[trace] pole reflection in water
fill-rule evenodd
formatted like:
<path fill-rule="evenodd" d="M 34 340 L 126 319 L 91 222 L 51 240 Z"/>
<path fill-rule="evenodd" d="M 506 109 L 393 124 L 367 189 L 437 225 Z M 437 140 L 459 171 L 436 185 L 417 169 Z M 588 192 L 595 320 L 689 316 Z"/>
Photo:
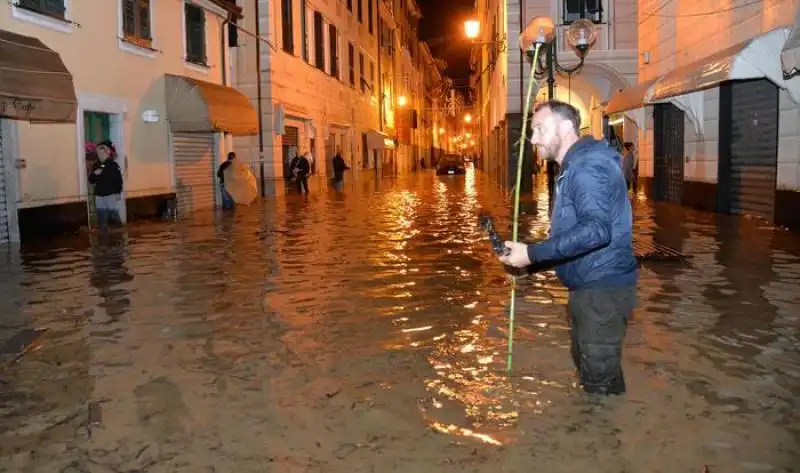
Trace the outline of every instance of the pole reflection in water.
<path fill-rule="evenodd" d="M 706 463 L 721 471 L 789 471 L 796 468 L 800 419 L 795 403 L 800 391 L 800 304 L 795 293 L 800 281 L 800 241 L 750 224 L 747 231 L 693 212 L 671 213 L 637 202 L 637 238 L 668 244 L 694 256 L 689 262 L 644 265 L 639 293 L 640 303 L 630 328 L 624 356 L 630 391 L 623 399 L 590 400 L 576 386 L 568 349 L 569 334 L 564 311 L 566 293 L 550 270 L 520 279 L 513 377 L 505 372 L 508 278 L 476 221 L 479 212 L 492 213 L 500 230 L 511 228 L 505 193 L 471 168 L 465 176 L 439 176 L 425 172 L 376 182 L 370 172 L 341 194 L 313 188 L 310 198 L 286 195 L 223 216 L 200 212 L 183 222 L 127 226 L 124 238 L 103 248 L 67 239 L 24 250 L 18 262 L 0 258 L 5 297 L 2 329 L 49 328 L 40 348 L 0 372 L 0 471 L 227 471 L 263 473 L 267 464 L 276 471 L 352 472 L 357 471 L 528 471 L 534 463 L 541 471 L 697 471 Z M 524 202 L 521 228 L 532 241 L 546 237 L 548 224 L 546 181 L 533 202 Z M 102 417 L 87 430 L 87 405 L 100 406 Z"/>

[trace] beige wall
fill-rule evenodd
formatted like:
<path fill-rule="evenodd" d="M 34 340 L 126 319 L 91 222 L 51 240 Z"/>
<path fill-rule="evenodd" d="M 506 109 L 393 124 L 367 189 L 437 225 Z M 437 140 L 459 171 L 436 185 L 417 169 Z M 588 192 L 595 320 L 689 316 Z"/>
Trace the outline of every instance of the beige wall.
<path fill-rule="evenodd" d="M 355 2 L 353 13 L 348 11 L 344 2 L 307 1 L 309 47 L 309 63 L 302 58 L 303 39 L 300 14 L 300 0 L 293 0 L 294 40 L 294 55 L 282 50 L 281 2 L 260 0 L 261 35 L 269 38 L 274 47 L 262 42 L 262 59 L 263 115 L 266 178 L 271 179 L 281 178 L 283 173 L 281 136 L 276 134 L 275 121 L 275 104 L 283 104 L 288 115 L 286 124 L 300 129 L 300 150 L 309 149 L 310 123 L 316 129 L 315 148 L 318 173 L 324 175 L 332 157 L 325 149 L 329 133 L 335 133 L 338 137 L 345 136 L 344 157 L 354 173 L 358 171 L 361 152 L 361 134 L 372 128 L 378 129 L 378 91 L 361 93 L 358 60 L 359 51 L 374 64 L 377 85 L 378 66 L 377 61 L 378 21 L 375 15 L 373 35 L 368 32 L 366 0 L 364 6 L 364 23 L 357 22 Z M 255 103 L 258 75 L 255 65 L 255 38 L 242 37 L 236 60 L 236 86 Z M 325 72 L 315 68 L 313 13 L 316 9 L 322 13 L 324 21 Z M 329 24 L 334 24 L 339 34 L 339 79 L 330 76 Z M 259 157 L 257 137 L 236 139 L 237 152 L 245 160 L 257 161 Z M 355 45 L 356 86 L 351 88 L 349 80 L 348 42 Z M 255 16 L 253 2 L 240 2 L 248 29 L 255 30 Z M 365 77 L 369 79 L 369 60 L 365 65 Z M 372 14 L 377 13 L 377 1 Z"/>
<path fill-rule="evenodd" d="M 797 6 L 797 0 L 768 0 L 755 4 L 750 0 L 731 0 L 723 2 L 711 0 L 672 0 L 659 9 L 663 2 L 659 0 L 639 0 L 639 35 L 640 55 L 649 54 L 649 65 L 640 60 L 639 73 L 642 81 L 651 79 L 719 51 L 782 26 L 792 27 Z M 719 88 L 713 88 L 702 92 L 703 113 L 702 134 L 695 133 L 695 124 L 687 116 L 685 124 L 685 152 L 687 159 L 684 170 L 686 180 L 710 182 L 717 182 L 719 113 Z M 778 188 L 800 189 L 800 109 L 785 90 L 780 91 L 780 119 L 778 165 Z M 641 176 L 653 176 L 653 130 L 652 107 L 645 114 L 646 127 L 639 134 L 640 172 Z M 713 15 L 702 15 L 709 12 L 717 12 Z"/>
<path fill-rule="evenodd" d="M 120 114 L 118 153 L 127 159 L 126 188 L 129 196 L 156 194 L 170 191 L 172 183 L 162 85 L 160 81 L 165 73 L 184 75 L 214 82 L 220 82 L 222 63 L 220 56 L 220 33 L 221 19 L 207 10 L 206 16 L 208 69 L 187 65 L 184 61 L 183 16 L 183 0 L 164 0 L 153 2 L 152 24 L 154 53 L 121 42 L 120 2 L 116 0 L 88 1 L 68 0 L 66 17 L 79 26 L 41 16 L 13 7 L 10 2 L 0 2 L 0 28 L 37 38 L 59 53 L 74 78 L 75 89 L 79 99 L 79 122 L 74 125 L 33 125 L 23 122 L 16 122 L 16 144 L 17 156 L 26 160 L 28 167 L 19 173 L 20 208 L 86 200 L 86 182 L 82 144 L 83 137 L 82 118 L 83 109 Z M 141 119 L 142 110 L 156 110 L 161 118 L 157 124 L 145 124 Z M 223 15 L 222 10 L 203 0 L 197 2 Z"/>

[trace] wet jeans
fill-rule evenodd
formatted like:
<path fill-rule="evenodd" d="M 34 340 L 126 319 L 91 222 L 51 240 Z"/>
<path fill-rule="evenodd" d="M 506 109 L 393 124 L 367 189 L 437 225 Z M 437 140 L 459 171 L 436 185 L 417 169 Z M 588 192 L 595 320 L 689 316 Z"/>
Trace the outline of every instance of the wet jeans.
<path fill-rule="evenodd" d="M 629 319 L 636 304 L 636 287 L 614 287 L 594 288 L 571 291 L 569 295 L 568 307 L 571 323 L 571 350 L 573 361 L 579 373 L 581 385 L 586 393 L 607 395 L 624 393 L 626 388 L 621 361 L 623 344 Z"/>
<path fill-rule="evenodd" d="M 227 190 L 224 183 L 220 185 L 220 189 L 222 200 L 222 209 L 233 209 L 235 206 L 235 202 L 233 198 Z"/>
<path fill-rule="evenodd" d="M 107 230 L 109 222 L 116 224 L 120 224 L 121 222 L 119 211 L 121 200 L 121 194 L 113 194 L 106 196 L 95 196 L 95 205 L 98 224 L 101 230 Z"/>

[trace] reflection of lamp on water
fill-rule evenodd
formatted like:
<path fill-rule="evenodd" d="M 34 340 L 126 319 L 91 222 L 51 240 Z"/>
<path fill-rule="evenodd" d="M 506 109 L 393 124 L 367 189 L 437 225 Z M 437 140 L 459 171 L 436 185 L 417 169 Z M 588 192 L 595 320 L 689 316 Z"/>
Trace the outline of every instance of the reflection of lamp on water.
<path fill-rule="evenodd" d="M 407 97 L 403 95 L 402 95 L 397 98 L 397 100 L 398 106 L 403 107 L 407 105 L 408 101 Z"/>
<path fill-rule="evenodd" d="M 466 114 L 464 117 L 464 121 L 467 123 L 471 123 L 472 122 L 472 118 L 471 114 Z"/>
<path fill-rule="evenodd" d="M 443 135 L 445 133 L 445 129 L 440 127 L 439 130 L 438 129 L 440 135 Z"/>

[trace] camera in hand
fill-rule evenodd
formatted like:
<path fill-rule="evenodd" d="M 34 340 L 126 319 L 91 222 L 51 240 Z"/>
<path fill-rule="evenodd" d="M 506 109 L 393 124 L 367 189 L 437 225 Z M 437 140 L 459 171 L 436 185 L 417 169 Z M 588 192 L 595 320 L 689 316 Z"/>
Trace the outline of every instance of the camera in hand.
<path fill-rule="evenodd" d="M 510 254 L 510 249 L 504 245 L 504 241 L 500 238 L 495 229 L 493 219 L 487 215 L 481 215 L 479 218 L 480 225 L 488 235 L 494 252 L 499 256 L 504 256 Z"/>

